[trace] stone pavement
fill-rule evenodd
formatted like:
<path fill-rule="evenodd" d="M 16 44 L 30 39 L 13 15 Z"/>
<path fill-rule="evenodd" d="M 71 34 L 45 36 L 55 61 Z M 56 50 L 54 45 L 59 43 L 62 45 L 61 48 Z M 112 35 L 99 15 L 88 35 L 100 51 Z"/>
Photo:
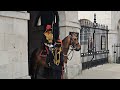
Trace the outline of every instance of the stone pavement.
<path fill-rule="evenodd" d="M 73 79 L 120 79 L 120 64 L 105 64 L 103 65 L 102 65 L 88 69 L 82 71 L 82 73 L 78 76 Z"/>

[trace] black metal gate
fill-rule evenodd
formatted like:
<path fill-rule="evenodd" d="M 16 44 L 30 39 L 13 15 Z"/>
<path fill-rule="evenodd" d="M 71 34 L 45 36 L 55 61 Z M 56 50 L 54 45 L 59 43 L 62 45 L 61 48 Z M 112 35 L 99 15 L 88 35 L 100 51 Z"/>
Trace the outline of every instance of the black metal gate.
<path fill-rule="evenodd" d="M 96 14 L 94 17 L 94 23 L 93 23 L 90 21 L 86 19 L 81 19 L 80 22 L 81 27 L 80 34 L 81 50 L 82 67 L 83 71 L 85 69 L 88 69 L 95 66 L 104 64 L 108 62 L 108 52 L 109 54 L 108 45 L 108 26 L 107 26 L 100 24 L 96 23 Z"/>
<path fill-rule="evenodd" d="M 114 59 L 114 63 L 120 64 L 120 43 L 118 43 L 113 45 L 112 46 L 113 55 Z"/>

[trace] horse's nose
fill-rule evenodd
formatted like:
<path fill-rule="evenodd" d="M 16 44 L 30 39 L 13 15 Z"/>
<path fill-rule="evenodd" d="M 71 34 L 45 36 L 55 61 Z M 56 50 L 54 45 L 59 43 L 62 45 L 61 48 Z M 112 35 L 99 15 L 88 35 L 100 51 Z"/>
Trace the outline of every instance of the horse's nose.
<path fill-rule="evenodd" d="M 79 43 L 75 44 L 78 45 L 79 45 Z"/>
<path fill-rule="evenodd" d="M 77 46 L 76 49 L 77 51 L 81 50 L 81 47 L 78 42 L 76 45 Z"/>
<path fill-rule="evenodd" d="M 79 47 L 80 47 L 79 43 L 77 43 L 76 46 Z"/>
<path fill-rule="evenodd" d="M 81 49 L 81 47 L 75 49 L 76 51 L 80 51 Z"/>

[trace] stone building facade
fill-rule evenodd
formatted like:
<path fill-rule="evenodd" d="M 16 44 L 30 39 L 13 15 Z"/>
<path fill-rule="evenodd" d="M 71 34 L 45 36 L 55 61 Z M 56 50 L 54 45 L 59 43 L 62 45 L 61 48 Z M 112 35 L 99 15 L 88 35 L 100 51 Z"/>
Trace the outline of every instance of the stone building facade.
<path fill-rule="evenodd" d="M 30 18 L 30 16 L 27 12 L 23 11 L 0 11 L 0 79 L 9 79 L 26 78 L 31 78 L 28 75 L 28 43 L 28 27 L 27 23 Z"/>
<path fill-rule="evenodd" d="M 30 78 L 29 74 L 28 65 L 28 22 L 30 19 L 30 13 L 29 13 L 26 11 L 0 11 L 0 79 L 9 79 L 26 78 Z M 69 32 L 73 31 L 76 32 L 80 33 L 80 26 L 78 20 L 78 12 L 76 11 L 57 11 L 59 12 L 60 22 L 60 38 L 62 39 L 69 34 Z M 71 78 L 79 74 L 81 68 L 80 63 L 80 52 L 75 52 L 75 55 L 72 60 L 68 62 L 67 74 L 68 78 Z"/>
<path fill-rule="evenodd" d="M 108 25 L 109 30 L 108 37 L 108 42 L 109 56 L 109 63 L 113 63 L 116 62 L 116 55 L 118 54 L 117 58 L 118 57 L 120 56 L 119 53 L 118 51 L 118 53 L 114 53 L 114 51 L 116 52 L 118 48 L 113 49 L 115 48 L 111 47 L 115 44 L 116 45 L 120 43 L 120 37 L 119 39 L 120 35 L 119 37 L 120 33 L 120 29 L 119 31 L 120 27 L 119 29 L 120 23 L 120 11 L 79 11 L 79 15 L 78 13 L 79 19 L 87 19 L 93 22 L 94 20 L 94 13 L 96 13 L 97 24 L 98 23 L 99 23 L 103 24 Z"/>
<path fill-rule="evenodd" d="M 29 13 L 26 11 L 0 11 L 0 79 L 8 79 L 27 78 L 29 79 L 30 78 L 28 70 L 28 22 L 30 19 L 30 13 Z M 109 57 L 109 62 L 112 63 L 113 63 L 115 59 L 113 57 L 114 54 L 112 49 L 112 45 L 115 44 L 119 43 L 120 41 L 119 34 L 120 36 L 120 12 L 118 11 L 78 11 L 80 12 L 74 11 L 58 11 L 60 19 L 59 26 L 60 24 L 60 38 L 62 39 L 70 33 L 68 32 L 77 32 L 80 34 L 80 25 L 78 20 L 81 19 L 88 19 L 93 22 L 94 19 L 93 18 L 95 12 L 97 16 L 97 23 L 101 23 L 107 25 L 108 25 L 109 29 L 108 41 Z M 73 57 L 71 61 L 68 61 L 67 68 L 67 73 L 68 79 L 72 78 L 76 76 L 81 73 L 82 68 L 81 63 L 81 59 L 80 52 L 76 52 L 75 50 Z M 71 56 L 70 54 L 69 59 Z M 79 36 L 80 39 L 80 35 Z"/>

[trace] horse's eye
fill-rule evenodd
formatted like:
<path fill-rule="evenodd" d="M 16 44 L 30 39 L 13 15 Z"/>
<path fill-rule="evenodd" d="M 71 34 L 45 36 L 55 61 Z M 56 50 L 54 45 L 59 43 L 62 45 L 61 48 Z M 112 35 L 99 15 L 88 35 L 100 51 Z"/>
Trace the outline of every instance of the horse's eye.
<path fill-rule="evenodd" d="M 73 39 L 76 41 L 78 39 Z"/>

